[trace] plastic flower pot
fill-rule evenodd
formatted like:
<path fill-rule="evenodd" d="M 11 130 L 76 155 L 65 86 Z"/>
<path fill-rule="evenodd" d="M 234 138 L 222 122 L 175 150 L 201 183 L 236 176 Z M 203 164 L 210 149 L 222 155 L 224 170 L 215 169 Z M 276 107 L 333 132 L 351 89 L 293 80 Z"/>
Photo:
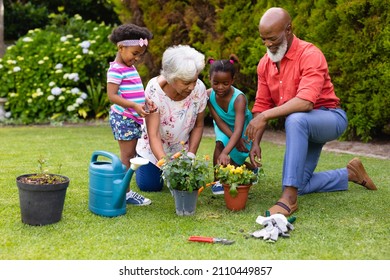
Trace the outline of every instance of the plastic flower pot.
<path fill-rule="evenodd" d="M 224 193 L 224 197 L 226 205 L 226 207 L 230 210 L 235 211 L 239 211 L 245 209 L 248 197 L 249 190 L 251 186 L 252 185 L 241 185 L 237 187 L 237 192 L 238 192 L 236 196 L 232 196 L 230 193 L 230 185 L 224 184 L 223 183 Z"/>
<path fill-rule="evenodd" d="M 175 201 L 176 214 L 180 216 L 187 216 L 194 215 L 196 210 L 196 206 L 198 197 L 198 192 L 197 190 L 191 191 L 193 192 L 187 191 L 181 191 L 173 189 L 174 190 L 172 190 Z"/>
<path fill-rule="evenodd" d="M 21 180 L 22 178 L 30 176 L 35 174 L 25 174 L 27 175 L 22 175 L 16 178 L 16 181 L 19 192 L 19 196 L 21 213 L 21 219 L 23 223 L 36 226 L 51 224 L 55 223 L 61 220 L 66 195 L 66 191 L 70 181 L 68 177 L 52 174 L 47 174 L 62 177 L 64 182 L 49 184 L 35 184 L 23 182 Z"/>

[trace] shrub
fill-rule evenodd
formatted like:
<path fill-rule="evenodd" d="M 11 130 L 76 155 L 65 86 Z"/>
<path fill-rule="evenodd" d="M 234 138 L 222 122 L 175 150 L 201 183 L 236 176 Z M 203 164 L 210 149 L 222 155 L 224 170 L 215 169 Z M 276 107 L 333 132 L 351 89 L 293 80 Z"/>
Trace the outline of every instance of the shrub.
<path fill-rule="evenodd" d="M 112 27 L 90 21 L 83 21 L 79 15 L 68 19 L 66 15 L 52 15 L 52 24 L 43 30 L 39 29 L 31 30 L 17 41 L 14 45 L 9 47 L 0 62 L 0 96 L 7 97 L 8 101 L 5 106 L 7 112 L 6 116 L 25 124 L 76 119 L 80 117 L 97 116 L 103 117 L 108 114 L 99 106 L 99 112 L 92 111 L 93 107 L 88 106 L 92 103 L 87 92 L 93 92 L 106 95 L 105 91 L 92 87 L 105 85 L 106 71 L 109 61 L 114 59 L 116 51 L 112 44 L 106 37 L 111 33 Z M 54 27 L 61 21 L 65 22 L 62 26 Z M 105 97 L 93 97 L 104 100 Z"/>

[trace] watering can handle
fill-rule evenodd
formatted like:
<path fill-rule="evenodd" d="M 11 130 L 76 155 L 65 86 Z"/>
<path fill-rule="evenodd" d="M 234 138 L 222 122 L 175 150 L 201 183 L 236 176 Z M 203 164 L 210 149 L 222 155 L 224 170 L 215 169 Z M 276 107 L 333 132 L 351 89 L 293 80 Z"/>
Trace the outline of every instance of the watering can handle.
<path fill-rule="evenodd" d="M 118 168 L 122 168 L 122 163 L 118 157 L 114 154 L 106 151 L 94 151 L 91 158 L 91 162 L 96 162 L 98 158 L 98 156 L 103 156 L 107 158 L 111 159 L 112 163 L 114 169 Z"/>

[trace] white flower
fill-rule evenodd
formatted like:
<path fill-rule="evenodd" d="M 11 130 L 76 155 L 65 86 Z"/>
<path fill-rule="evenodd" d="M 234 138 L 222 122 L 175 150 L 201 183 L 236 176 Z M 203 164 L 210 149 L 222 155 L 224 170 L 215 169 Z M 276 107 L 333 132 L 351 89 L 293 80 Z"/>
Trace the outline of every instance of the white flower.
<path fill-rule="evenodd" d="M 72 88 L 71 91 L 72 94 L 76 94 L 80 92 L 80 90 L 76 87 L 74 88 Z"/>
<path fill-rule="evenodd" d="M 74 111 L 75 109 L 76 108 L 72 105 L 70 105 L 67 107 L 67 111 Z"/>
<path fill-rule="evenodd" d="M 89 50 L 85 48 L 84 47 L 82 51 L 84 55 L 85 54 L 88 54 L 89 52 Z"/>
<path fill-rule="evenodd" d="M 77 104 L 81 104 L 85 101 L 81 98 L 77 98 L 76 101 Z"/>
<path fill-rule="evenodd" d="M 0 63 L 0 69 L 4 68 L 3 67 L 2 63 L 1 65 Z"/>
<path fill-rule="evenodd" d="M 29 37 L 26 37 L 21 40 L 24 42 L 32 42 L 33 40 L 33 39 Z"/>
<path fill-rule="evenodd" d="M 53 87 L 55 84 L 56 83 L 52 81 L 49 83 L 49 87 Z"/>
<path fill-rule="evenodd" d="M 70 75 L 69 73 L 68 79 L 72 80 L 76 82 L 80 79 L 79 78 L 78 73 L 71 73 Z"/>
<path fill-rule="evenodd" d="M 80 97 L 85 100 L 86 98 L 87 100 L 88 95 L 87 94 L 83 92 Z"/>
<path fill-rule="evenodd" d="M 11 116 L 11 112 L 6 112 L 5 115 L 6 118 L 10 118 Z"/>
<path fill-rule="evenodd" d="M 7 60 L 7 62 L 6 60 L 7 64 L 16 64 L 16 61 L 14 60 Z"/>
<path fill-rule="evenodd" d="M 57 74 L 64 72 L 61 70 L 63 69 L 58 69 L 54 72 Z"/>
<path fill-rule="evenodd" d="M 13 72 L 17 72 L 21 71 L 21 68 L 17 66 L 13 68 Z"/>
<path fill-rule="evenodd" d="M 64 64 L 59 63 L 57 65 L 56 63 L 55 69 L 62 69 L 63 65 Z"/>
<path fill-rule="evenodd" d="M 44 61 L 43 60 L 39 60 L 38 63 L 39 65 L 40 63 L 40 65 L 44 63 Z"/>
<path fill-rule="evenodd" d="M 55 99 L 55 96 L 53 95 L 49 95 L 47 98 L 47 100 L 51 101 Z"/>
<path fill-rule="evenodd" d="M 61 94 L 62 92 L 61 88 L 57 87 L 55 87 L 51 89 L 51 92 L 52 94 L 57 96 Z"/>
<path fill-rule="evenodd" d="M 38 88 L 35 93 L 32 94 L 32 97 L 35 98 L 43 95 L 43 93 L 41 89 L 39 88 Z"/>
<path fill-rule="evenodd" d="M 67 37 L 66 36 L 62 36 L 60 39 L 62 43 L 63 42 L 67 41 Z"/>
<path fill-rule="evenodd" d="M 83 42 L 79 44 L 83 49 L 88 49 L 90 47 L 91 43 L 87 40 L 85 41 L 83 41 Z"/>

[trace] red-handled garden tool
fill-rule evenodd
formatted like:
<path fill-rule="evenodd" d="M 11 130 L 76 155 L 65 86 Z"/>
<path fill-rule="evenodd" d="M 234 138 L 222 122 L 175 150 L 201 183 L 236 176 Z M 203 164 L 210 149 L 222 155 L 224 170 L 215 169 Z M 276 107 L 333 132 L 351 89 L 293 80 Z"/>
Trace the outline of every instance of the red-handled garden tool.
<path fill-rule="evenodd" d="M 188 241 L 197 242 L 214 243 L 220 243 L 226 245 L 230 245 L 234 243 L 235 242 L 234 240 L 230 240 L 223 238 L 206 237 L 202 236 L 190 236 L 188 240 Z"/>

